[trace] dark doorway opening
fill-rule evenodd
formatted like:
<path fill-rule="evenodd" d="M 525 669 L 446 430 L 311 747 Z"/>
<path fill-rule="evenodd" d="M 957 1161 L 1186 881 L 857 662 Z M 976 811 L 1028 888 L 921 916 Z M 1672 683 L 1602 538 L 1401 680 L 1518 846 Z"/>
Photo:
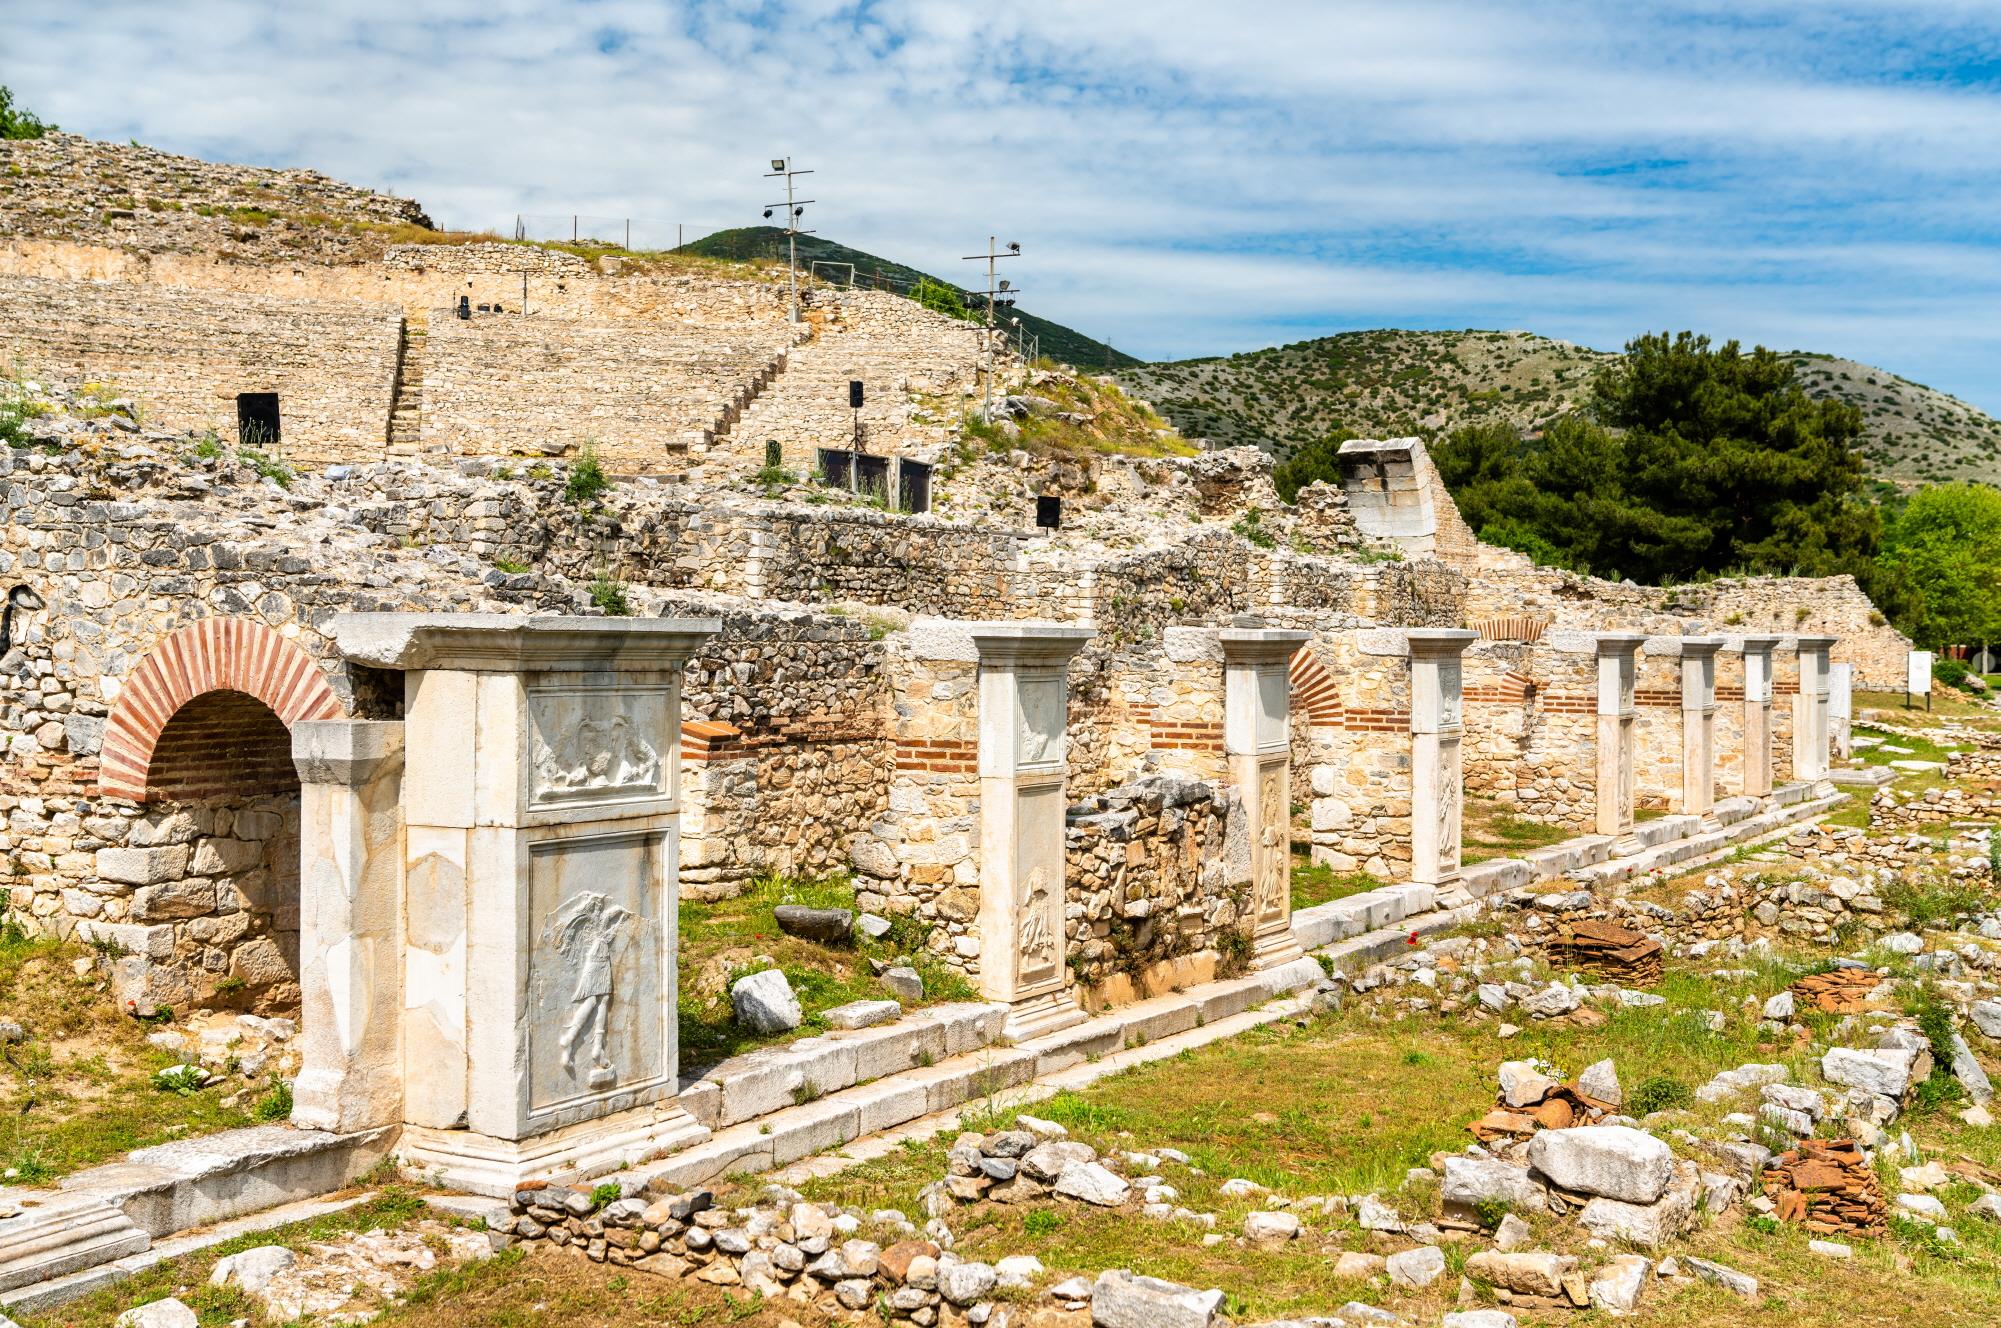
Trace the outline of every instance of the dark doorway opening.
<path fill-rule="evenodd" d="M 279 397 L 276 392 L 241 393 L 237 396 L 238 440 L 240 444 L 253 447 L 269 447 L 280 443 L 280 420 Z"/>
<path fill-rule="evenodd" d="M 898 509 L 911 513 L 921 513 L 928 512 L 930 505 L 931 466 L 906 459 L 898 459 Z"/>
<path fill-rule="evenodd" d="M 871 495 L 886 503 L 888 499 L 888 482 L 889 458 L 856 453 L 853 458 L 854 491 L 866 495 Z"/>

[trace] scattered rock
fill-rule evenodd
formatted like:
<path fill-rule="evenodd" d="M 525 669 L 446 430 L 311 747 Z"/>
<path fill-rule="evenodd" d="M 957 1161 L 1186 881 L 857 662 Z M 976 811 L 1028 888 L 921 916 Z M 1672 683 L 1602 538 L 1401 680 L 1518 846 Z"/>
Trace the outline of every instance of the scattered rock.
<path fill-rule="evenodd" d="M 1908 1089 L 1919 1052 L 1909 1048 L 1862 1049 L 1834 1046 L 1823 1055 L 1821 1065 L 1822 1074 L 1829 1082 L 1860 1089 L 1899 1103 Z"/>
<path fill-rule="evenodd" d="M 730 989 L 735 1021 L 758 1033 L 771 1034 L 789 1031 L 798 1027 L 803 1017 L 799 1002 L 783 972 L 776 969 L 768 969 L 737 980 Z"/>
<path fill-rule="evenodd" d="M 1578 1091 L 1584 1095 L 1615 1109 L 1624 1106 L 1623 1092 L 1613 1060 L 1607 1059 L 1588 1066 L 1579 1076 L 1577 1082 Z"/>
<path fill-rule="evenodd" d="M 1760 1284 L 1754 1277 L 1709 1260 L 1685 1255 L 1678 1260 L 1682 1266 L 1699 1278 L 1720 1286 L 1746 1299 L 1757 1299 Z"/>
<path fill-rule="evenodd" d="M 818 908 L 782 904 L 774 908 L 773 913 L 779 929 L 789 935 L 825 945 L 843 945 L 851 941 L 855 916 L 849 909 L 831 908 Z"/>
<path fill-rule="evenodd" d="M 1502 1098 L 1507 1106 L 1517 1108 L 1531 1106 L 1542 1101 L 1549 1091 L 1557 1086 L 1557 1081 L 1542 1073 L 1532 1061 L 1507 1061 L 1499 1066 L 1499 1081 Z"/>
<path fill-rule="evenodd" d="M 120 1314 L 116 1321 L 117 1328 L 199 1328 L 198 1319 L 194 1311 L 178 1299 L 169 1297 L 127 1310 Z"/>
<path fill-rule="evenodd" d="M 1071 1198 L 1098 1206 L 1115 1207 L 1123 1203 L 1132 1189 L 1127 1181 L 1094 1162 L 1077 1162 L 1065 1167 L 1054 1182 L 1054 1193 L 1061 1197 Z M 1048 1147 L 1058 1147 L 1062 1145 L 1044 1145 Z"/>
<path fill-rule="evenodd" d="M 1409 1289 L 1418 1289 L 1428 1286 L 1445 1273 L 1446 1263 L 1442 1250 L 1434 1246 L 1421 1246 L 1415 1249 L 1405 1251 L 1389 1256 L 1386 1262 L 1386 1270 L 1393 1285 Z"/>
<path fill-rule="evenodd" d="M 1099 1276 L 1091 1291 L 1091 1322 L 1095 1328 L 1216 1328 L 1225 1294 L 1217 1289 L 1202 1291 L 1125 1271 L 1108 1271 Z"/>
<path fill-rule="evenodd" d="M 1598 1126 L 1541 1131 L 1530 1140 L 1529 1159 L 1532 1167 L 1560 1189 L 1637 1204 L 1653 1204 L 1664 1193 L 1673 1174 L 1673 1153 L 1663 1141 L 1641 1130 L 1626 1126 Z"/>
<path fill-rule="evenodd" d="M 922 1001 L 924 997 L 924 984 L 921 976 L 916 969 L 906 966 L 896 966 L 888 969 L 881 976 L 882 984 L 899 1000 L 908 1004 Z"/>
<path fill-rule="evenodd" d="M 1301 1231 L 1301 1224 L 1297 1215 L 1282 1211 L 1260 1210 L 1247 1214 L 1243 1226 L 1243 1233 L 1246 1238 L 1255 1242 L 1288 1241 L 1298 1237 Z"/>
<path fill-rule="evenodd" d="M 280 1246 L 261 1246 L 219 1259 L 211 1273 L 208 1284 L 219 1287 L 234 1284 L 249 1293 L 259 1292 L 280 1272 L 292 1267 L 297 1262 L 293 1250 Z"/>
<path fill-rule="evenodd" d="M 1587 1296 L 1591 1306 L 1615 1317 L 1622 1317 L 1635 1312 L 1651 1269 L 1651 1262 L 1642 1255 L 1629 1254 L 1615 1257 L 1606 1263 L 1588 1285 Z"/>

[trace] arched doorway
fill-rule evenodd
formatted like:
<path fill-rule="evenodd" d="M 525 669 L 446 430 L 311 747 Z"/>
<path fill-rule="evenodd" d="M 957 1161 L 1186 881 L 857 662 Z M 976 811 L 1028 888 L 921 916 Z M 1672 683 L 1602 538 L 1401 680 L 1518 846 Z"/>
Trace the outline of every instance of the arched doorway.
<path fill-rule="evenodd" d="M 304 651 L 264 625 L 244 620 L 212 618 L 169 634 L 127 677 L 107 723 L 99 777 L 100 791 L 144 806 L 128 833 L 129 922 L 171 929 L 171 956 L 156 988 L 165 1000 L 242 1009 L 265 1015 L 295 1014 L 299 1007 L 300 783 L 292 761 L 290 725 L 301 719 L 338 718 L 342 709 L 319 668 Z"/>

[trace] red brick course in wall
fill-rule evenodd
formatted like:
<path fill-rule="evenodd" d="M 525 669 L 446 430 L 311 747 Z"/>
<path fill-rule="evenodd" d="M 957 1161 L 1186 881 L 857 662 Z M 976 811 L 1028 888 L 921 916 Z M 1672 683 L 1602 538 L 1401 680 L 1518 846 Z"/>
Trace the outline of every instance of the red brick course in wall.
<path fill-rule="evenodd" d="M 1595 696 L 1584 694 L 1551 693 L 1544 694 L 1542 701 L 1542 709 L 1545 714 L 1591 715 L 1596 713 L 1597 703 Z"/>
<path fill-rule="evenodd" d="M 900 740 L 896 745 L 896 769 L 937 773 L 976 775 L 978 771 L 977 742 L 942 739 Z"/>
<path fill-rule="evenodd" d="M 149 798 L 184 801 L 225 796 L 245 796 L 296 791 L 298 778 L 292 758 L 290 732 L 266 704 L 242 692 L 224 690 L 201 694 L 177 711 L 158 735 L 149 767 L 146 791 Z"/>
<path fill-rule="evenodd" d="M 299 721 L 341 718 L 343 709 L 313 657 L 269 627 L 247 619 L 220 617 L 195 622 L 163 637 L 125 680 L 106 723 L 97 786 L 104 795 L 139 803 L 167 795 L 150 783 L 163 735 L 181 708 L 210 692 L 234 692 L 262 703 L 288 729 Z M 247 746 L 210 742 L 207 751 L 181 747 L 179 733 L 171 747 L 176 787 L 199 787 L 231 780 L 237 758 L 247 755 L 262 768 L 270 762 L 249 728 L 235 733 L 236 726 L 247 723 L 241 710 L 224 711 L 218 702 L 216 713 Z M 241 786 L 229 781 L 221 786 L 232 790 Z"/>
<path fill-rule="evenodd" d="M 1681 692 L 1677 689 L 1636 689 L 1634 699 L 1635 708 L 1663 708 L 1678 709 L 1681 704 Z"/>
<path fill-rule="evenodd" d="M 1225 750 L 1224 725 L 1219 722 L 1190 722 L 1155 724 L 1151 726 L 1151 745 L 1157 749 L 1219 752 Z"/>

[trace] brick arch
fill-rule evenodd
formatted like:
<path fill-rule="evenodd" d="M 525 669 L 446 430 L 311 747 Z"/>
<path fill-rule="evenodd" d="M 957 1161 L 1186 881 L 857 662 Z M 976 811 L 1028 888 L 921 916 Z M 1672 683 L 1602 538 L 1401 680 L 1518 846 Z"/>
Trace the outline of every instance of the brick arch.
<path fill-rule="evenodd" d="M 1342 723 L 1344 712 L 1338 681 L 1322 660 L 1310 649 L 1300 649 L 1292 655 L 1289 666 L 1289 679 L 1292 707 L 1306 715 L 1309 723 L 1315 725 L 1338 725 Z"/>
<path fill-rule="evenodd" d="M 1485 640 L 1517 642 L 1531 644 L 1539 642 L 1551 624 L 1550 620 L 1526 614 L 1498 615 L 1468 624 Z"/>
<path fill-rule="evenodd" d="M 345 711 L 312 656 L 268 626 L 246 619 L 219 616 L 185 626 L 165 635 L 128 675 L 106 722 L 97 788 L 105 795 L 142 803 L 148 796 L 148 777 L 163 730 L 182 707 L 209 692 L 238 692 L 262 702 L 289 728 L 299 721 L 340 718 Z"/>

